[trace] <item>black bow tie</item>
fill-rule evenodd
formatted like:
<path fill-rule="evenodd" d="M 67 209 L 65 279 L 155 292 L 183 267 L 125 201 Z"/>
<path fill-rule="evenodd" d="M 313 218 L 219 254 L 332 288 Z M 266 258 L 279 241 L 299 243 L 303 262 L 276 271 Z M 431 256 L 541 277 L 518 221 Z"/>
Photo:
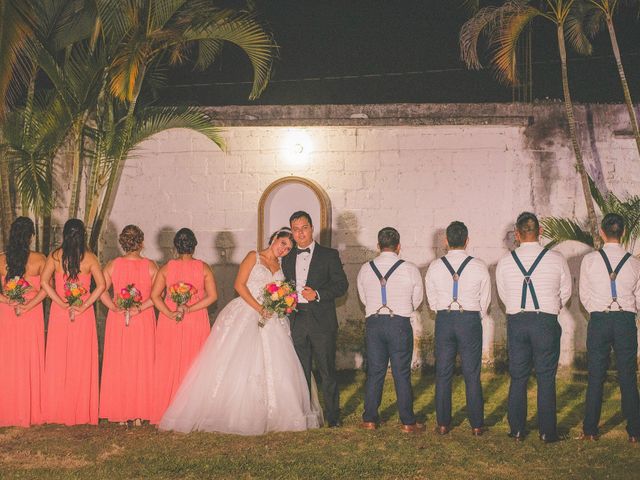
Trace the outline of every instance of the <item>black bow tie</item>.
<path fill-rule="evenodd" d="M 297 252 L 298 255 L 302 253 L 310 253 L 310 249 L 308 246 L 307 248 L 301 249 L 300 250 L 298 247 Z"/>

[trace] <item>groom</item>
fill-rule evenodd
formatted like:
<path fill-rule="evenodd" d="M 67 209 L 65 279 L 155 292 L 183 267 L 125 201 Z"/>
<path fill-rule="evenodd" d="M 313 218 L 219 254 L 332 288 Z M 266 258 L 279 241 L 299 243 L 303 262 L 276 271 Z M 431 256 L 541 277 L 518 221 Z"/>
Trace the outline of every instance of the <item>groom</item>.
<path fill-rule="evenodd" d="M 339 427 L 339 394 L 336 377 L 335 361 L 336 349 L 336 339 L 338 327 L 335 303 L 335 299 L 345 294 L 348 288 L 348 282 L 337 250 L 317 244 L 313 239 L 313 226 L 311 216 L 303 211 L 297 211 L 290 216 L 290 224 L 297 246 L 283 259 L 282 266 L 286 279 L 295 283 L 299 298 L 296 312 L 290 315 L 293 343 L 309 384 L 310 383 L 313 358 L 320 375 L 326 411 L 325 417 L 329 427 Z"/>

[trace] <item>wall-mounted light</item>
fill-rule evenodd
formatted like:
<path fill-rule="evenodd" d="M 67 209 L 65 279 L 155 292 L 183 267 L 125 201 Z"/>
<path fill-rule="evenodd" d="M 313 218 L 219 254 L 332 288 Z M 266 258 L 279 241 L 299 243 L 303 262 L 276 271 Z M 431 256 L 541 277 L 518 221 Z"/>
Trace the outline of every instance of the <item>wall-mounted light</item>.
<path fill-rule="evenodd" d="M 288 130 L 285 136 L 283 148 L 285 156 L 290 163 L 297 164 L 301 164 L 307 161 L 309 155 L 312 151 L 313 144 L 310 136 L 306 130 L 300 129 L 291 129 L 293 130 Z"/>

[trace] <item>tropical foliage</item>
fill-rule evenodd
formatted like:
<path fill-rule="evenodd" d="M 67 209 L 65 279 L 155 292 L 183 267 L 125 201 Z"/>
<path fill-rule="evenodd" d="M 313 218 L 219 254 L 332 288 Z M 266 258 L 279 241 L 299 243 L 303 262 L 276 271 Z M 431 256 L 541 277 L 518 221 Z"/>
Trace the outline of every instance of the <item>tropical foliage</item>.
<path fill-rule="evenodd" d="M 590 181 L 591 193 L 602 214 L 613 213 L 618 213 L 625 219 L 626 229 L 620 243 L 633 252 L 636 240 L 640 237 L 640 196 L 634 195 L 622 200 L 611 192 L 604 194 L 600 192 L 594 182 Z M 548 217 L 541 220 L 541 224 L 543 228 L 543 237 L 550 240 L 549 247 L 568 240 L 578 241 L 594 248 L 594 240 L 591 232 L 580 223 L 571 219 L 552 217 Z"/>
<path fill-rule="evenodd" d="M 615 60 L 618 73 L 621 83 L 624 98 L 630 120 L 631 127 L 634 135 L 638 151 L 640 154 L 640 131 L 637 117 L 628 84 L 622 61 L 614 24 L 613 19 L 615 14 L 624 0 L 584 0 L 576 4 L 572 12 L 572 22 L 577 23 L 577 28 L 581 28 L 589 38 L 593 38 L 605 28 L 608 32 Z M 638 0 L 631 0 L 626 3 L 632 3 L 639 4 Z"/>
<path fill-rule="evenodd" d="M 477 69 L 482 67 L 478 49 L 480 38 L 486 37 L 490 52 L 490 61 L 497 79 L 501 82 L 512 85 L 518 81 L 516 64 L 517 60 L 516 49 L 520 37 L 526 26 L 538 19 L 552 22 L 556 29 L 556 40 L 560 61 L 565 112 L 569 129 L 569 136 L 582 186 L 588 216 L 587 221 L 588 228 L 593 238 L 598 242 L 598 230 L 594 204 L 589 187 L 589 176 L 585 168 L 582 152 L 578 138 L 574 109 L 569 86 L 566 45 L 567 39 L 576 50 L 590 53 L 591 46 L 582 29 L 582 24 L 570 21 L 570 13 L 577 0 L 547 0 L 536 2 L 525 0 L 507 0 L 502 6 L 489 6 L 479 9 L 472 18 L 463 25 L 460 35 L 461 56 L 468 68 Z"/>
<path fill-rule="evenodd" d="M 188 128 L 201 133 L 222 147 L 222 138 L 207 114 L 194 108 L 153 106 L 157 88 L 163 84 L 166 68 L 180 66 L 189 61 L 197 68 L 207 68 L 218 59 L 225 44 L 234 44 L 244 52 L 253 68 L 253 84 L 248 98 L 258 97 L 268 84 L 275 47 L 272 37 L 261 24 L 249 4 L 239 9 L 227 8 L 222 1 L 202 0 L 0 0 L 0 54 L 0 94 L 7 91 L 9 100 L 0 107 L 0 180 L 3 184 L 1 200 L 3 234 L 16 212 L 36 217 L 41 248 L 46 252 L 50 245 L 51 213 L 55 201 L 69 201 L 69 217 L 82 216 L 91 232 L 90 246 L 95 249 L 111 209 L 125 161 L 140 142 L 161 131 L 172 128 Z M 69 172 L 56 173 L 53 160 L 60 159 L 71 167 Z M 70 196 L 65 200 L 58 187 L 70 176 Z"/>

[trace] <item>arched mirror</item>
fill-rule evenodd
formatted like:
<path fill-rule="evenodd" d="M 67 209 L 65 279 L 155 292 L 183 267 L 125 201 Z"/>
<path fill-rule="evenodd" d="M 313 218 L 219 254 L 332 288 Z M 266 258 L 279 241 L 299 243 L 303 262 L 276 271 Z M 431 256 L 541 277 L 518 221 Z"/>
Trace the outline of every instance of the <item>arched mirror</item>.
<path fill-rule="evenodd" d="M 330 199 L 322 187 L 312 180 L 294 176 L 289 176 L 277 180 L 267 187 L 260 199 L 258 218 L 258 247 L 262 250 L 267 244 L 269 235 L 283 226 L 289 226 L 289 218 L 294 211 L 303 210 L 311 215 L 314 226 L 315 240 L 324 245 L 331 246 L 331 210 Z"/>

